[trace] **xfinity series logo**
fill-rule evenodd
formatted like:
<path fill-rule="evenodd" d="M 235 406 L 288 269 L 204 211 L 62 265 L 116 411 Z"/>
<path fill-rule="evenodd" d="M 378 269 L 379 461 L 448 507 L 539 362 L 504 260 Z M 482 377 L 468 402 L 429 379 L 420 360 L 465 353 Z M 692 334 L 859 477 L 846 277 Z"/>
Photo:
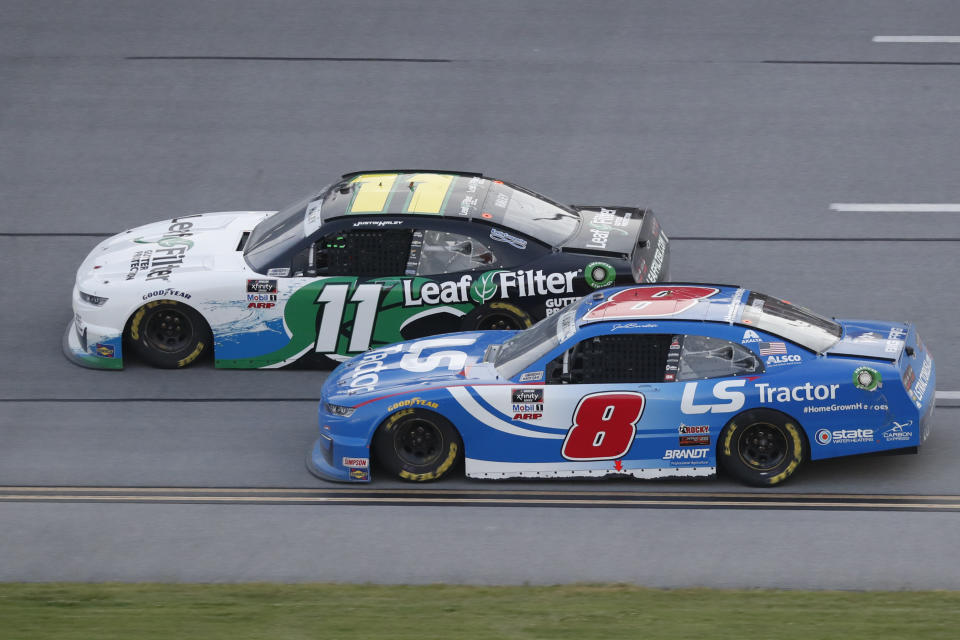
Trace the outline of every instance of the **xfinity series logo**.
<path fill-rule="evenodd" d="M 247 279 L 247 293 L 268 293 L 277 294 L 277 280 L 271 279 Z"/>
<path fill-rule="evenodd" d="M 511 402 L 516 403 L 543 403 L 543 395 L 544 393 L 542 388 L 514 388 L 511 392 Z"/>
<path fill-rule="evenodd" d="M 862 443 L 871 443 L 874 439 L 874 429 L 857 429 L 839 429 L 835 430 L 821 429 L 816 432 L 815 439 L 819 445 Z"/>

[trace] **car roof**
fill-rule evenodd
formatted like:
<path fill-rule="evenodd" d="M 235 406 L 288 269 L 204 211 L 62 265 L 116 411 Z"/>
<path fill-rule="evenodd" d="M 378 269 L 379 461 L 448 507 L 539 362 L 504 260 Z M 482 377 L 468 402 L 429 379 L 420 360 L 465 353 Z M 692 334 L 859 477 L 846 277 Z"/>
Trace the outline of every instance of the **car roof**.
<path fill-rule="evenodd" d="M 735 285 L 696 283 L 661 283 L 648 285 L 633 285 L 600 290 L 582 300 L 575 314 L 578 326 L 607 321 L 625 322 L 642 321 L 658 322 L 663 321 L 710 321 L 734 324 L 739 322 L 741 306 L 750 292 Z"/>
<path fill-rule="evenodd" d="M 457 219 L 473 219 L 481 216 L 479 209 L 491 182 L 502 182 L 473 172 L 406 169 L 377 171 L 361 171 L 344 174 L 340 182 L 336 183 L 324 203 L 321 216 L 325 221 L 347 216 L 414 215 L 450 217 Z"/>

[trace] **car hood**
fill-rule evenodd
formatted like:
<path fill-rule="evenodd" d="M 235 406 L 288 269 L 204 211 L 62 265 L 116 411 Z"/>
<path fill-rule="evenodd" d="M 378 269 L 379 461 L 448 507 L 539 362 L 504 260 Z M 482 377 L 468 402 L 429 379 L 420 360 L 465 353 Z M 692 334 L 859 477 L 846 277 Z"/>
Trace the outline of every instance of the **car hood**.
<path fill-rule="evenodd" d="M 502 342 L 515 333 L 511 331 L 474 331 L 450 334 L 392 345 L 366 352 L 339 365 L 330 375 L 324 385 L 322 394 L 325 401 L 346 406 L 355 406 L 381 397 L 453 385 L 494 383 L 503 381 L 492 364 L 481 361 L 488 346 Z"/>
<path fill-rule="evenodd" d="M 239 251 L 242 235 L 273 212 L 225 212 L 185 216 L 141 226 L 107 238 L 92 250 L 77 271 L 77 284 L 82 287 L 87 284 L 102 285 L 111 282 L 141 281 L 156 284 L 169 283 L 184 272 L 218 270 L 227 266 L 234 267 L 243 254 Z"/>
<path fill-rule="evenodd" d="M 843 326 L 843 337 L 825 352 L 829 355 L 850 356 L 896 360 L 904 347 L 906 338 L 909 331 L 909 325 L 902 323 L 881 322 L 862 320 L 837 320 Z"/>

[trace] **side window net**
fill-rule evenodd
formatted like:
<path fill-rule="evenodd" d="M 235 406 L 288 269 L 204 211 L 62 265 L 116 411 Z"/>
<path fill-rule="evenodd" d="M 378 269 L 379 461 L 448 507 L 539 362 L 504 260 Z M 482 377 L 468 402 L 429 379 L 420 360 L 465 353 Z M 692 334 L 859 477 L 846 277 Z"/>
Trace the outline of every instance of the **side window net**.
<path fill-rule="evenodd" d="M 405 273 L 413 231 L 408 229 L 392 229 L 390 230 L 351 230 L 323 237 L 315 245 L 315 269 L 319 275 L 340 275 L 365 277 L 398 276 Z"/>
<path fill-rule="evenodd" d="M 667 335 L 623 335 L 598 336 L 581 341 L 547 365 L 547 382 L 552 383 L 592 384 L 601 383 L 646 383 L 663 381 L 668 349 L 673 336 Z"/>
<path fill-rule="evenodd" d="M 495 256 L 491 250 L 477 240 L 464 235 L 444 231 L 426 230 L 422 232 L 422 244 L 420 248 L 419 263 L 416 274 L 424 276 L 465 271 L 495 268 L 499 265 Z"/>
<path fill-rule="evenodd" d="M 688 335 L 683 337 L 677 380 L 691 380 L 753 374 L 763 372 L 764 368 L 759 358 L 748 349 L 741 345 L 717 338 L 702 336 Z"/>

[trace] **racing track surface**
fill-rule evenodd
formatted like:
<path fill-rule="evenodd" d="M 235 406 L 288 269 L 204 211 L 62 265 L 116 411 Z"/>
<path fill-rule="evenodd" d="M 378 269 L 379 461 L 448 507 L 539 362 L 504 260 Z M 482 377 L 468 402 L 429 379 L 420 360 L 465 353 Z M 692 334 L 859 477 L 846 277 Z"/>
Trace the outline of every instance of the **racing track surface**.
<path fill-rule="evenodd" d="M 958 588 L 960 408 L 939 406 L 931 439 L 920 455 L 836 460 L 810 465 L 788 486 L 762 493 L 723 479 L 695 482 L 448 482 L 421 488 L 378 477 L 363 495 L 309 476 L 302 461 L 315 432 L 314 415 L 322 371 L 155 371 L 135 364 L 122 373 L 88 371 L 69 364 L 60 353 L 74 269 L 103 235 L 184 212 L 278 208 L 347 170 L 393 167 L 461 168 L 506 177 L 566 202 L 651 205 L 673 238 L 673 277 L 744 284 L 837 316 L 914 320 L 937 360 L 939 390 L 960 390 L 956 287 L 960 214 L 840 212 L 831 203 L 958 203 L 957 105 L 960 101 L 960 44 L 874 44 L 874 35 L 942 34 L 960 18 L 956 3 L 826 2 L 573 2 L 170 2 L 39 3 L 7 0 L 0 30 L 0 266 L 5 277 L 0 392 L 0 580 L 246 580 L 515 583 L 626 581 L 645 585 L 844 588 Z"/>

